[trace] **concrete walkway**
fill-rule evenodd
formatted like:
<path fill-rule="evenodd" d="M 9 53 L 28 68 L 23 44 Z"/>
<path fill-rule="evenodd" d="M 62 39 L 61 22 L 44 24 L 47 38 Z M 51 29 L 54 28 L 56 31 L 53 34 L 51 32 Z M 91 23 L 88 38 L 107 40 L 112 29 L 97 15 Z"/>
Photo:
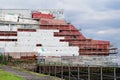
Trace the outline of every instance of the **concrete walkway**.
<path fill-rule="evenodd" d="M 39 76 L 35 74 L 33 74 L 29 72 L 25 71 L 21 71 L 10 67 L 3 65 L 5 66 L 0 66 L 0 69 L 2 69 L 6 71 L 17 75 L 24 78 L 26 80 L 53 80 L 53 79 L 53 77 L 49 76 Z M 55 80 L 62 80 L 60 79 L 54 79 Z"/>

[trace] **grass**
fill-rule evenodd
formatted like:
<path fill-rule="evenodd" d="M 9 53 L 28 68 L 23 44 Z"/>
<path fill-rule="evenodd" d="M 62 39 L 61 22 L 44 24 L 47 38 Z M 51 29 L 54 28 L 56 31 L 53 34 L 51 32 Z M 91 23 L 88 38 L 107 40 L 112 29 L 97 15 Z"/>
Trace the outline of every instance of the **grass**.
<path fill-rule="evenodd" d="M 13 74 L 7 72 L 1 69 L 0 70 L 0 80 L 26 80 L 22 78 Z M 33 74 L 40 77 L 45 77 L 50 76 L 51 77 L 50 80 L 65 80 L 63 79 L 62 79 L 48 75 L 37 73 L 31 71 L 27 71 L 23 69 L 21 69 L 17 67 L 12 67 L 12 68 L 22 72 L 25 72 Z M 1 63 L 0 66 L 2 66 Z"/>
<path fill-rule="evenodd" d="M 22 78 L 13 74 L 12 74 L 0 69 L 0 80 L 26 80 Z"/>

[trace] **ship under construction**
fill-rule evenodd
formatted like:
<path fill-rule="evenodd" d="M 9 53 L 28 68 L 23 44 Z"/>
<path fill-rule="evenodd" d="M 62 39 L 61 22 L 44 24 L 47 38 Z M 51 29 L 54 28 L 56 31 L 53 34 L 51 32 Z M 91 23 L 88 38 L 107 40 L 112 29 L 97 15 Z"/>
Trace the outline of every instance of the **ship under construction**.
<path fill-rule="evenodd" d="M 38 54 L 39 52 L 41 56 L 46 57 L 52 57 L 71 56 L 79 56 L 86 55 L 90 56 L 95 55 L 103 56 L 107 56 L 111 54 L 116 54 L 117 52 L 117 48 L 111 45 L 109 41 L 98 40 L 90 39 L 86 38 L 81 32 L 80 30 L 76 28 L 73 24 L 65 20 L 63 10 L 59 9 L 61 10 L 52 9 L 54 10 L 45 9 L 45 10 L 40 9 L 36 10 L 22 9 L 0 9 L 0 52 L 3 53 L 5 54 L 3 55 L 9 55 L 13 57 L 14 58 L 20 58 L 26 56 L 33 56 Z"/>

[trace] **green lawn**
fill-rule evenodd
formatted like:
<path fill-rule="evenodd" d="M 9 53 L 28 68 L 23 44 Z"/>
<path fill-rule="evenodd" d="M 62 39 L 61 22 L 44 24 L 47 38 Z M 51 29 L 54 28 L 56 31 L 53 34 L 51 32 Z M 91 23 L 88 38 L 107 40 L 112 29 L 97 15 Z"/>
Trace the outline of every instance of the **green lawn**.
<path fill-rule="evenodd" d="M 13 74 L 7 72 L 0 69 L 0 80 L 26 80 L 22 78 Z"/>

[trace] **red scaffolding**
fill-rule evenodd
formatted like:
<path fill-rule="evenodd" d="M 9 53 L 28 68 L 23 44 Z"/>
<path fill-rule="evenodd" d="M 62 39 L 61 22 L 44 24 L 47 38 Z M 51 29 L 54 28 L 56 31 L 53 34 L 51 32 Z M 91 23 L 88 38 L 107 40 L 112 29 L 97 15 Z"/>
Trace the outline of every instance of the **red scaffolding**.
<path fill-rule="evenodd" d="M 66 23 L 67 22 L 63 19 L 54 19 L 54 16 L 51 14 L 44 14 L 40 12 L 34 12 L 32 15 L 33 18 L 35 19 L 39 19 L 40 21 L 40 29 L 49 29 L 47 30 L 53 29 L 51 30 L 56 29 L 60 31 L 58 32 L 54 32 L 54 36 L 57 37 L 62 37 L 60 36 L 64 37 L 64 39 L 60 39 L 61 42 L 69 42 L 69 46 L 78 46 L 79 48 L 79 54 L 82 55 L 109 55 L 110 53 L 114 54 L 117 53 L 117 48 L 114 48 L 110 49 L 110 42 L 108 41 L 98 40 L 88 39 L 77 29 L 76 29 L 74 25 Z M 115 50 L 111 52 L 110 52 L 111 50 Z"/>

